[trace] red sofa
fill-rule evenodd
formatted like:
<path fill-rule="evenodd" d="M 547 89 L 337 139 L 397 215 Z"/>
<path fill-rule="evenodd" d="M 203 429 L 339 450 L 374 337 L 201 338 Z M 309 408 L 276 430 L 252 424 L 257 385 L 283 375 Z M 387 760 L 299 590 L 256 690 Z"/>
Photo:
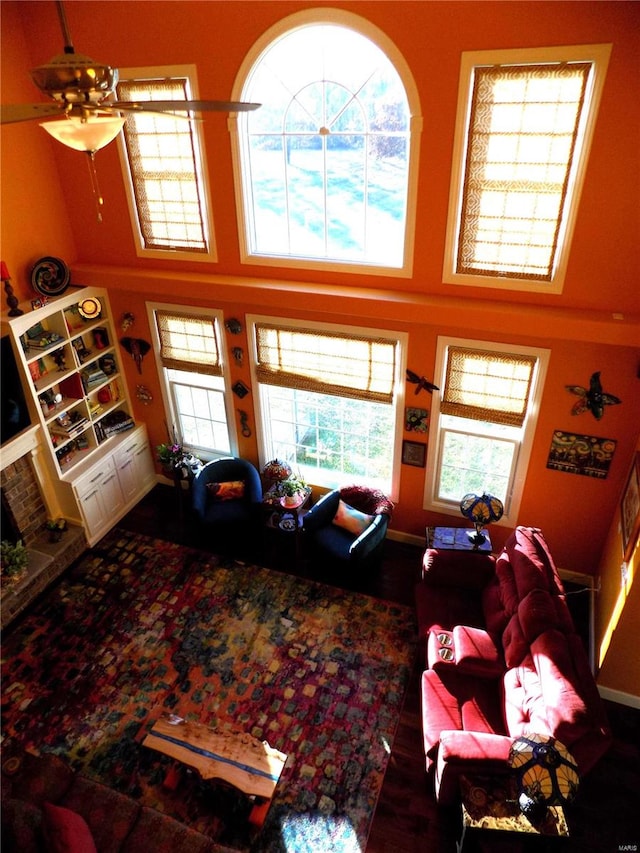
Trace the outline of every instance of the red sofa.
<path fill-rule="evenodd" d="M 582 776 L 587 773 L 607 749 L 611 738 L 603 707 L 581 638 L 577 634 L 566 602 L 563 586 L 540 529 L 517 527 L 497 558 L 482 553 L 428 549 L 424 556 L 422 578 L 416 588 L 416 605 L 420 637 L 424 641 L 425 663 L 421 688 L 423 737 L 427 771 L 434 776 L 436 799 L 446 805 L 459 798 L 461 773 L 507 773 L 509 748 L 514 738 L 527 732 L 552 735 L 562 742 L 576 758 Z"/>
<path fill-rule="evenodd" d="M 2 815 L 2 848 L 17 853 L 39 853 L 61 849 L 97 853 L 140 853 L 147 850 L 157 853 L 234 853 L 231 849 L 216 842 L 166 815 L 146 806 L 81 774 L 76 773 L 57 756 L 49 754 L 37 756 L 29 752 L 3 753 L 0 776 Z M 48 826 L 47 820 L 52 814 L 51 805 L 56 823 Z"/>

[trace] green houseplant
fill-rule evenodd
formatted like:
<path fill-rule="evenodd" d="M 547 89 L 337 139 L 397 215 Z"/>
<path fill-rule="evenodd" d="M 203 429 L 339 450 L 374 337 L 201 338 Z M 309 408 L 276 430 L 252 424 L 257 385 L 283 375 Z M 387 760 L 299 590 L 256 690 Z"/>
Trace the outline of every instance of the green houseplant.
<path fill-rule="evenodd" d="M 291 507 L 298 506 L 302 501 L 307 485 L 303 478 L 299 475 L 293 474 L 279 484 L 280 489 L 283 495 L 283 505 Z"/>
<path fill-rule="evenodd" d="M 64 532 L 67 530 L 67 523 L 65 518 L 58 518 L 56 519 L 48 519 L 45 526 L 49 533 L 50 541 L 55 542 L 60 541 Z"/>
<path fill-rule="evenodd" d="M 0 544 L 0 576 L 3 583 L 17 583 L 25 573 L 28 563 L 29 556 L 22 540 L 18 540 L 15 544 L 7 540 L 3 540 Z"/>

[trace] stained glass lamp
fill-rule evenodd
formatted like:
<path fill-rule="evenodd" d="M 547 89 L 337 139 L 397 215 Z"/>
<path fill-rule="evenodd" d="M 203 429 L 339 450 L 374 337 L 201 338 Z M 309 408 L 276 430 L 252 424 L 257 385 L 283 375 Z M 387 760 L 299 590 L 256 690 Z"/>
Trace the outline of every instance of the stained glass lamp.
<path fill-rule="evenodd" d="M 460 510 L 463 516 L 473 522 L 475 529 L 474 533 L 469 532 L 469 539 L 476 545 L 482 544 L 485 540 L 485 536 L 482 532 L 482 528 L 488 524 L 499 520 L 503 516 L 504 506 L 499 499 L 484 492 L 481 496 L 474 493 L 469 493 L 463 497 L 460 503 Z"/>
<path fill-rule="evenodd" d="M 509 760 L 515 773 L 520 792 L 519 801 L 520 809 L 532 824 L 540 823 L 545 817 L 549 805 L 563 805 L 571 801 L 576 795 L 579 783 L 578 769 L 576 761 L 563 744 L 552 737 L 539 734 L 527 734 L 514 739 L 510 749 Z"/>

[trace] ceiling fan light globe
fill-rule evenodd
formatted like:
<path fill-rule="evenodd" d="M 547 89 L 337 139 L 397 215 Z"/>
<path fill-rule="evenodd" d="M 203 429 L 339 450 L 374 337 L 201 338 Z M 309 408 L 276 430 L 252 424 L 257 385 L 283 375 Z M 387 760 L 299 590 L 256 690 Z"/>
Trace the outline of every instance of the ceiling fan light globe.
<path fill-rule="evenodd" d="M 72 149 L 84 152 L 93 152 L 101 149 L 111 142 L 118 134 L 122 128 L 125 118 L 119 116 L 91 114 L 84 119 L 77 116 L 69 116 L 59 120 L 41 123 L 40 126 L 59 142 Z"/>

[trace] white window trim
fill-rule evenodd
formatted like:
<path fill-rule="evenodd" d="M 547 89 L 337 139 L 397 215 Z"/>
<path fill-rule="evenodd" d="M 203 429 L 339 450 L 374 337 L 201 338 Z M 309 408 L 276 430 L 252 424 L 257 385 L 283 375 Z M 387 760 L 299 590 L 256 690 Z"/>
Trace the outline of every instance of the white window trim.
<path fill-rule="evenodd" d="M 119 134 L 118 147 L 129 212 L 137 256 L 143 258 L 200 262 L 217 262 L 218 258 L 214 231 L 210 193 L 210 184 L 205 151 L 202 123 L 196 121 L 193 128 L 196 152 L 202 185 L 204 226 L 208 236 L 208 252 L 193 252 L 177 250 L 146 249 L 140 231 L 128 157 L 123 133 Z M 124 80 L 130 79 L 141 80 L 148 78 L 188 78 L 191 99 L 199 99 L 196 65 L 191 64 L 183 65 L 125 68 L 119 69 L 119 76 Z"/>
<path fill-rule="evenodd" d="M 524 428 L 524 435 L 515 464 L 515 474 L 510 499 L 505 504 L 505 512 L 499 524 L 511 527 L 516 526 L 536 430 L 536 426 L 551 350 L 511 344 L 458 338 L 438 337 L 437 346 L 434 383 L 443 389 L 446 377 L 446 356 L 448 347 L 460 347 L 533 356 L 538 360 L 534 372 Z M 433 392 L 432 399 L 426 474 L 423 508 L 430 511 L 460 517 L 459 508 L 436 498 L 436 485 L 439 474 L 440 436 L 440 396 L 438 392 Z"/>
<path fill-rule="evenodd" d="M 394 440 L 390 498 L 394 501 L 398 500 L 400 485 L 403 430 L 404 430 L 405 382 L 408 341 L 408 333 L 357 326 L 349 326 L 305 320 L 295 320 L 280 317 L 248 314 L 245 319 L 249 339 L 251 376 L 252 386 L 256 391 L 254 395 L 254 409 L 259 460 L 261 468 L 269 461 L 264 442 L 265 426 L 260 399 L 258 379 L 256 373 L 257 353 L 255 327 L 258 324 L 275 324 L 281 327 L 286 326 L 298 332 L 303 325 L 305 329 L 332 332 L 339 331 L 348 334 L 393 340 L 399 342 L 399 355 L 396 366 L 396 375 L 394 379 L 394 396 L 392 404 L 395 408 Z"/>
<path fill-rule="evenodd" d="M 220 358 L 224 388 L 225 409 L 229 432 L 229 438 L 232 455 L 238 455 L 238 439 L 236 421 L 234 413 L 233 395 L 226 356 L 227 350 L 223 311 L 216 309 L 211 309 L 173 303 L 166 303 L 146 302 L 147 312 L 152 344 L 167 424 L 171 427 L 177 420 L 172 398 L 165 379 L 163 366 L 160 357 L 160 342 L 155 315 L 155 311 L 164 311 L 201 317 L 209 317 L 217 321 L 217 331 L 219 336 L 220 352 Z M 211 451 L 211 459 L 227 454 L 216 453 Z"/>
<path fill-rule="evenodd" d="M 256 62 L 270 44 L 286 33 L 294 29 L 316 23 L 336 24 L 353 30 L 369 39 L 383 51 L 394 66 L 402 81 L 408 100 L 410 116 L 410 136 L 407 189 L 407 206 L 403 264 L 398 268 L 351 262 L 326 261 L 295 257 L 250 254 L 246 232 L 247 214 L 244 202 L 244 173 L 242 167 L 241 143 L 238 123 L 246 120 L 246 114 L 231 114 L 228 121 L 231 143 L 240 254 L 240 261 L 245 264 L 284 268 L 347 272 L 356 274 L 408 278 L 412 277 L 413 270 L 418 184 L 419 157 L 423 122 L 417 86 L 406 60 L 388 36 L 364 18 L 344 10 L 316 8 L 295 13 L 281 20 L 264 33 L 253 45 L 240 67 L 232 88 L 232 100 L 243 100 L 243 89 Z"/>
<path fill-rule="evenodd" d="M 443 273 L 443 283 L 519 291 L 561 294 L 563 289 L 586 169 L 612 45 L 608 44 L 463 52 L 461 62 L 446 237 Z M 460 274 L 455 272 L 460 217 L 461 212 L 469 117 L 472 93 L 472 72 L 474 67 L 492 65 L 554 63 L 564 61 L 590 61 L 595 64 L 585 95 L 585 109 L 579 132 L 580 149 L 571 166 L 568 190 L 571 199 L 559 238 L 559 250 L 551 282 L 521 280 L 504 276 Z"/>

